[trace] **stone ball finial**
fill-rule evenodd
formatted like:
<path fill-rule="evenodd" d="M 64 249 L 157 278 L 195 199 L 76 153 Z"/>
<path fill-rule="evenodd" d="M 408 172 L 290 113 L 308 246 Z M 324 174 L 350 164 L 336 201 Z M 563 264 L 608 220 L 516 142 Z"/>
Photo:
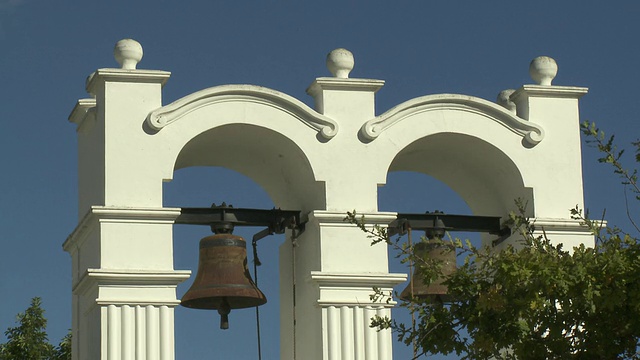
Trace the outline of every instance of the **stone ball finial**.
<path fill-rule="evenodd" d="M 550 86 L 552 81 L 557 74 L 558 68 L 556 61 L 552 58 L 547 56 L 539 56 L 532 60 L 530 64 L 529 71 L 531 77 L 534 81 L 540 85 Z"/>
<path fill-rule="evenodd" d="M 132 39 L 122 39 L 115 44 L 114 51 L 114 56 L 116 60 L 121 66 L 122 69 L 129 69 L 131 70 L 136 69 L 137 63 L 142 59 L 143 55 L 143 49 L 140 43 Z"/>
<path fill-rule="evenodd" d="M 513 89 L 507 89 L 500 92 L 497 97 L 497 104 L 498 104 L 508 110 L 514 114 L 516 114 L 516 106 L 514 102 L 510 100 L 510 96 L 516 91 Z"/>
<path fill-rule="evenodd" d="M 354 66 L 354 57 L 352 53 L 348 50 L 343 48 L 339 48 L 332 51 L 327 55 L 326 64 L 329 70 L 335 77 L 340 78 L 348 78 L 350 73 Z"/>

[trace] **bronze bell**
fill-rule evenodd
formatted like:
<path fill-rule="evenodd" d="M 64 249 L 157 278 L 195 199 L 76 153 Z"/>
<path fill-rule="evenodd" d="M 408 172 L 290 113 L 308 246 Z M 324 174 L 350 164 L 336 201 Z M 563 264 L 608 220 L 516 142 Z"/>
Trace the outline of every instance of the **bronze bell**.
<path fill-rule="evenodd" d="M 441 264 L 441 272 L 443 277 L 437 279 L 430 283 L 425 283 L 424 279 L 421 275 L 420 264 L 415 264 L 416 268 L 413 275 L 413 290 L 411 283 L 403 290 L 399 297 L 403 300 L 408 301 L 413 297 L 423 299 L 430 303 L 442 303 L 450 301 L 451 297 L 449 296 L 447 286 L 441 283 L 445 281 L 444 277 L 448 276 L 456 271 L 456 253 L 453 245 L 442 241 L 437 237 L 419 243 L 414 246 L 414 253 L 416 257 L 427 260 L 432 259 L 439 261 Z"/>
<path fill-rule="evenodd" d="M 221 317 L 220 329 L 228 329 L 228 315 L 231 309 L 236 309 L 260 306 L 266 303 L 266 297 L 258 288 L 251 278 L 247 265 L 246 241 L 241 237 L 228 233 L 221 233 L 201 239 L 199 247 L 199 263 L 196 277 L 192 285 L 182 298 L 181 305 L 189 308 L 202 309 L 217 309 Z"/>

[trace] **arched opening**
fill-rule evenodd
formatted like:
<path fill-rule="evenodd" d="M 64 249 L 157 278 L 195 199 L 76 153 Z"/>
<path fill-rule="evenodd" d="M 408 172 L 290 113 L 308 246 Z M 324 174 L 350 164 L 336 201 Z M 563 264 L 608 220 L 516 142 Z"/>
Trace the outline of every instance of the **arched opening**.
<path fill-rule="evenodd" d="M 176 160 L 174 170 L 194 166 L 218 166 L 236 171 L 252 179 L 266 191 L 276 206 L 285 209 L 303 210 L 325 208 L 324 184 L 316 181 L 307 157 L 295 143 L 283 135 L 267 128 L 245 124 L 230 124 L 208 130 L 192 138 L 182 149 Z"/>
<path fill-rule="evenodd" d="M 393 160 L 388 170 L 386 183 L 378 189 L 379 210 L 410 213 L 421 213 L 438 210 L 450 214 L 497 216 L 506 217 L 510 211 L 514 209 L 515 199 L 532 200 L 531 190 L 525 187 L 520 172 L 514 163 L 499 149 L 483 140 L 468 135 L 453 133 L 439 133 L 416 140 L 400 151 Z M 496 237 L 488 234 L 457 232 L 449 235 L 453 238 L 468 239 L 475 246 L 483 246 Z M 400 262 L 398 250 L 390 249 L 389 272 L 410 273 L 408 264 Z M 393 316 L 396 321 L 410 325 L 412 319 L 407 308 L 395 308 Z M 409 358 L 413 356 L 411 347 L 400 344 L 394 347 L 394 358 Z M 425 234 L 421 231 L 414 231 L 411 239 L 415 243 Z M 401 293 L 408 283 L 398 284 L 394 291 Z M 407 241 L 407 236 L 403 236 L 400 241 Z"/>
<path fill-rule="evenodd" d="M 441 181 L 447 185 L 459 195 L 469 207 L 474 215 L 497 216 L 506 216 L 510 210 L 514 210 L 514 201 L 519 198 L 532 203 L 530 209 L 533 215 L 533 197 L 531 188 L 525 187 L 522 176 L 518 168 L 510 158 L 498 148 L 479 138 L 459 133 L 439 133 L 418 139 L 401 150 L 393 160 L 389 168 L 389 172 L 400 171 L 413 171 L 429 175 Z"/>
<path fill-rule="evenodd" d="M 472 211 L 462 198 L 451 188 L 441 181 L 431 176 L 413 171 L 394 171 L 388 173 L 387 181 L 385 185 L 379 188 L 378 199 L 380 211 L 389 211 L 409 213 L 421 213 L 438 210 L 449 213 L 471 215 Z M 389 272 L 394 273 L 409 273 L 408 264 L 400 262 L 399 251 L 389 248 Z M 413 357 L 412 347 L 399 343 L 393 347 L 394 358 L 403 359 L 409 359 Z M 408 325 L 411 325 L 411 316 L 407 308 L 395 307 L 393 311 L 393 319 Z M 455 233 L 451 236 L 470 240 L 475 245 L 481 245 L 480 235 L 476 233 Z M 421 231 L 413 231 L 412 239 L 415 243 L 425 233 Z M 407 286 L 407 282 L 395 286 L 394 290 L 400 293 Z M 399 241 L 407 241 L 406 234 Z M 384 246 L 380 244 L 374 246 Z"/>
<path fill-rule="evenodd" d="M 230 327 L 227 331 L 219 329 L 219 316 L 216 311 L 198 310 L 178 306 L 175 310 L 175 326 L 176 358 L 193 359 L 217 358 L 226 359 L 257 359 L 256 313 L 254 308 L 233 310 L 229 316 Z M 223 201 L 238 207 L 270 209 L 275 205 L 265 190 L 250 178 L 235 171 L 219 167 L 189 167 L 175 172 L 173 181 L 164 185 L 164 205 L 170 207 L 209 207 L 213 201 L 219 204 Z M 278 249 L 285 239 L 283 235 L 273 235 L 261 240 L 258 244 L 258 252 L 262 265 L 258 269 L 258 285 L 268 299 L 267 303 L 260 307 L 262 354 L 265 359 L 279 359 L 280 332 L 279 303 L 279 272 Z M 198 245 L 201 238 L 211 235 L 210 229 L 206 226 L 175 225 L 173 230 L 174 234 L 174 265 L 176 269 L 187 269 L 192 271 L 191 278 L 178 286 L 177 295 L 180 299 L 191 285 L 197 271 L 199 250 Z M 253 279 L 253 255 L 250 244 L 253 235 L 263 229 L 256 227 L 237 227 L 233 234 L 244 237 L 248 244 L 248 265 Z"/>
<path fill-rule="evenodd" d="M 277 207 L 284 209 L 305 211 L 324 207 L 324 184 L 316 181 L 308 160 L 298 146 L 284 135 L 260 126 L 236 123 L 217 127 L 203 132 L 189 140 L 177 156 L 172 181 L 164 185 L 163 204 L 168 207 L 206 207 L 224 202 L 235 207 L 266 209 Z M 257 358 L 256 312 L 254 308 L 233 310 L 229 316 L 230 328 L 224 331 L 219 329 L 219 316 L 216 311 L 194 310 L 178 306 L 175 312 L 176 358 L 207 358 L 215 354 L 216 358 Z M 258 244 L 258 251 L 262 266 L 258 267 L 258 286 L 267 297 L 267 303 L 259 307 L 263 358 L 270 359 L 280 358 L 279 263 L 278 249 L 285 240 L 284 235 L 275 235 L 262 239 Z M 188 269 L 192 271 L 191 278 L 178 286 L 178 296 L 180 299 L 193 283 L 198 265 L 198 244 L 200 239 L 212 234 L 207 226 L 175 225 L 174 230 L 174 267 L 178 269 Z M 253 235 L 263 229 L 256 227 L 237 227 L 233 233 L 246 239 L 248 244 L 248 266 L 253 278 L 253 253 L 250 245 Z"/>

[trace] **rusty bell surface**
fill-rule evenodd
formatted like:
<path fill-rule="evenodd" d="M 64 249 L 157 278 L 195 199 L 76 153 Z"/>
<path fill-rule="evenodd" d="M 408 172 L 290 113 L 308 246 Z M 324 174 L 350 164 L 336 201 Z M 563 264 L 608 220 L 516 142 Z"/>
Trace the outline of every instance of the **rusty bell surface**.
<path fill-rule="evenodd" d="M 413 276 L 413 289 L 410 283 L 402 292 L 399 297 L 404 300 L 410 300 L 412 297 L 425 299 L 428 302 L 434 303 L 439 302 L 441 303 L 450 301 L 450 297 L 447 286 L 443 283 L 446 277 L 452 274 L 456 271 L 456 251 L 452 244 L 443 241 L 438 238 L 435 238 L 415 244 L 414 251 L 415 256 L 426 261 L 435 260 L 441 263 L 441 269 L 442 277 L 438 278 L 431 282 L 426 282 L 421 273 L 421 266 L 418 261 L 415 265 L 415 270 Z"/>
<path fill-rule="evenodd" d="M 222 317 L 221 322 L 221 328 L 228 328 L 228 315 L 231 309 L 238 309 L 258 306 L 266 303 L 266 297 L 258 288 L 251 278 L 247 265 L 246 241 L 241 237 L 228 233 L 224 233 L 206 237 L 200 241 L 199 249 L 199 263 L 196 277 L 192 285 L 182 298 L 181 305 L 189 308 L 217 310 Z"/>

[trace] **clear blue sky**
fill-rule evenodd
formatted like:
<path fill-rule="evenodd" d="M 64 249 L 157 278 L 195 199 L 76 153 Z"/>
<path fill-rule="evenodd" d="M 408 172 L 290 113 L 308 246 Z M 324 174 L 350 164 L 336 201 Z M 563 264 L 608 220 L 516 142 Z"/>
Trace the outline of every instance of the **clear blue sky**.
<path fill-rule="evenodd" d="M 233 83 L 255 84 L 276 89 L 312 104 L 304 90 L 317 77 L 329 75 L 324 63 L 327 52 L 341 46 L 354 52 L 356 64 L 351 76 L 386 80 L 386 85 L 377 95 L 378 114 L 409 98 L 436 93 L 461 93 L 494 100 L 500 90 L 532 82 L 528 75 L 529 60 L 542 54 L 556 58 L 560 70 L 553 84 L 590 87 L 590 93 L 581 99 L 581 117 L 596 121 L 625 144 L 638 138 L 638 130 L 640 63 L 640 5 L 634 2 L 563 1 L 505 2 L 452 1 L 442 2 L 318 1 L 119 1 L 99 2 L 28 0 L 0 0 L 0 158 L 3 166 L 0 181 L 0 331 L 14 325 L 15 314 L 24 310 L 33 296 L 41 296 L 49 322 L 50 339 L 57 343 L 71 325 L 71 285 L 70 256 L 62 251 L 61 244 L 77 223 L 76 139 L 75 126 L 66 120 L 77 99 L 86 97 L 83 81 L 96 68 L 117 67 L 112 55 L 113 44 L 121 38 L 133 38 L 141 42 L 146 53 L 138 68 L 172 71 L 172 76 L 164 90 L 165 104 L 205 87 Z M 179 309 L 176 313 L 177 359 L 256 358 L 253 311 L 232 311 L 230 331 L 219 331 L 217 314 Z M 212 202 L 228 201 L 239 207 L 271 208 L 272 202 L 252 180 L 218 169 L 188 169 L 178 171 L 173 182 L 165 186 L 167 206 L 208 206 Z M 463 202 L 443 185 L 421 175 L 391 175 L 387 186 L 381 189 L 380 206 L 382 210 L 468 212 Z M 262 311 L 264 360 L 279 358 L 277 248 L 283 239 L 275 237 L 261 241 L 260 286 L 270 299 Z M 596 214 L 606 208 L 609 221 L 626 226 L 626 216 L 620 208 L 624 194 L 609 169 L 595 162 L 595 152 L 585 147 L 583 165 L 587 206 Z M 206 228 L 175 227 L 175 269 L 196 269 L 198 238 L 208 235 Z M 409 358 L 409 351 L 400 344 L 395 345 L 396 359 Z M 188 289 L 189 281 L 179 287 L 179 297 Z M 407 271 L 394 262 L 393 271 Z"/>

